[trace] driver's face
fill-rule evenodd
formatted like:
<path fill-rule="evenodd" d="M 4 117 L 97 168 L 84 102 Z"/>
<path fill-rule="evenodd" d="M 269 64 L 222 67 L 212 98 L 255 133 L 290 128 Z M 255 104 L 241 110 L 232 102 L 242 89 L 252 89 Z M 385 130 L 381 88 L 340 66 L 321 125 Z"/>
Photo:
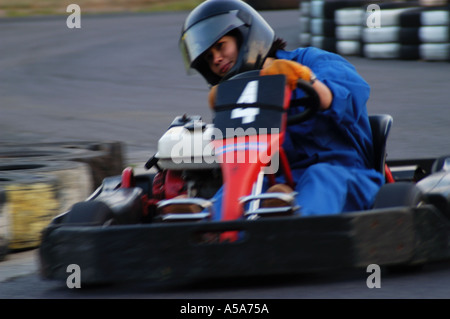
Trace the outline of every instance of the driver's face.
<path fill-rule="evenodd" d="M 237 42 L 235 37 L 231 36 L 224 36 L 215 43 L 205 54 L 205 58 L 212 72 L 221 77 L 222 77 L 235 65 L 238 55 L 238 47 Z"/>

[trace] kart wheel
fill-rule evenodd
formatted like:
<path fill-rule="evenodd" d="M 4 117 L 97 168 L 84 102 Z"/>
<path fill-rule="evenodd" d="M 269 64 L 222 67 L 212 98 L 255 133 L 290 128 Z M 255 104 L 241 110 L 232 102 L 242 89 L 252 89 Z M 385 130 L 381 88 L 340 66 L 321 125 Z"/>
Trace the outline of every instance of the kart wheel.
<path fill-rule="evenodd" d="M 374 204 L 374 209 L 380 209 L 384 208 L 404 206 L 409 207 L 416 207 L 421 203 L 422 199 L 422 193 L 418 187 L 414 183 L 406 182 L 397 182 L 395 183 L 389 183 L 382 186 L 377 195 Z"/>
<path fill-rule="evenodd" d="M 89 226 L 96 226 L 109 225 L 114 223 L 114 216 L 112 211 L 108 205 L 100 201 L 87 201 L 74 204 L 70 211 L 68 211 L 63 221 L 63 224 L 73 224 Z"/>

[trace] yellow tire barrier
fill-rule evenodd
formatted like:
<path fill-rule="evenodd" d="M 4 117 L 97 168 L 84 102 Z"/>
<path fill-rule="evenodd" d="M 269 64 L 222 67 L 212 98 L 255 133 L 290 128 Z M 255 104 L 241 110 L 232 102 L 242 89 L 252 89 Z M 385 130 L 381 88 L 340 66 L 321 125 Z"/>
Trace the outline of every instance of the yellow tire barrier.
<path fill-rule="evenodd" d="M 58 199 L 58 181 L 56 177 L 44 175 L 21 174 L 0 172 L 0 187 L 6 191 L 7 216 L 10 238 L 8 248 L 11 250 L 18 250 L 34 248 L 40 245 L 42 231 L 60 211 L 60 203 Z"/>
<path fill-rule="evenodd" d="M 58 180 L 58 198 L 60 202 L 60 213 L 69 210 L 75 203 L 86 200 L 92 192 L 93 188 L 93 182 L 89 166 L 85 163 L 70 161 L 38 161 L 26 159 L 27 158 L 12 161 L 9 159 L 0 159 L 0 172 L 9 172 L 31 174 L 41 174 L 55 176 Z"/>

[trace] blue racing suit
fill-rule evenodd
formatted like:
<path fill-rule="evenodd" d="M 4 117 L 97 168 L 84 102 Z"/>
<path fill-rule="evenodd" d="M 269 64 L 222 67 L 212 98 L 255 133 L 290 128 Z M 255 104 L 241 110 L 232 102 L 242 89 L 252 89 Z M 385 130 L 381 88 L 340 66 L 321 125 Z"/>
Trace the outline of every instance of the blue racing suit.
<path fill-rule="evenodd" d="M 328 86 L 333 95 L 332 106 L 324 111 L 318 111 L 310 120 L 287 127 L 283 146 L 289 161 L 295 183 L 296 200 L 301 216 L 326 215 L 369 209 L 374 201 L 376 194 L 384 182 L 384 177 L 374 169 L 372 135 L 366 107 L 370 92 L 370 87 L 350 63 L 339 55 L 315 48 L 298 48 L 293 51 L 277 51 L 277 58 L 295 61 L 310 68 L 321 82 Z M 215 219 L 219 219 L 222 194 L 222 189 L 215 196 Z M 300 98 L 303 93 L 297 88 L 293 93 L 293 99 Z M 301 107 L 291 108 L 287 112 L 294 115 Z M 285 177 L 279 176 L 276 181 L 283 182 Z"/>

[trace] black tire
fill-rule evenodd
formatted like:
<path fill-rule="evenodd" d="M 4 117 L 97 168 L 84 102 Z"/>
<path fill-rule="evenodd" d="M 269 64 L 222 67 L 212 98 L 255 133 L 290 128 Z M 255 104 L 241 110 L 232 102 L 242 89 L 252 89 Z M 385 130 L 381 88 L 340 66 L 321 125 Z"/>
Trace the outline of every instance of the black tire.
<path fill-rule="evenodd" d="M 421 202 L 423 197 L 423 193 L 421 191 L 414 183 L 406 182 L 397 182 L 393 183 L 389 183 L 382 186 L 377 195 L 374 204 L 374 209 L 378 209 L 394 207 L 414 207 L 418 206 Z"/>
<path fill-rule="evenodd" d="M 420 53 L 419 46 L 417 45 L 401 45 L 399 54 L 399 58 L 403 60 L 416 60 L 420 59 Z"/>
<path fill-rule="evenodd" d="M 420 45 L 421 41 L 419 38 L 419 28 L 403 27 L 401 27 L 399 31 L 399 43 L 403 45 L 412 45 L 416 46 Z"/>
<path fill-rule="evenodd" d="M 62 223 L 66 225 L 69 224 L 75 225 L 92 226 L 100 226 L 112 223 L 114 216 L 112 211 L 107 204 L 100 201 L 86 201 L 84 202 L 76 203 L 66 214 L 64 218 Z"/>
<path fill-rule="evenodd" d="M 424 8 L 417 8 L 401 13 L 399 19 L 399 25 L 403 27 L 407 27 L 418 28 L 422 25 L 421 20 L 421 15 Z"/>

